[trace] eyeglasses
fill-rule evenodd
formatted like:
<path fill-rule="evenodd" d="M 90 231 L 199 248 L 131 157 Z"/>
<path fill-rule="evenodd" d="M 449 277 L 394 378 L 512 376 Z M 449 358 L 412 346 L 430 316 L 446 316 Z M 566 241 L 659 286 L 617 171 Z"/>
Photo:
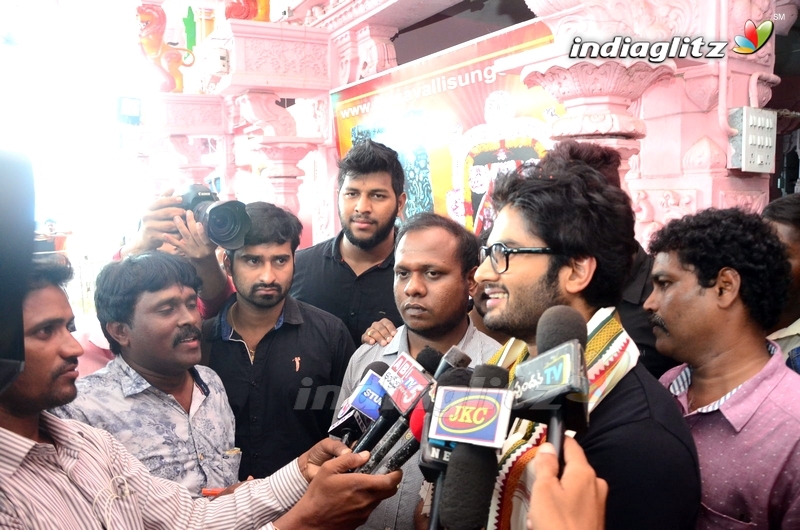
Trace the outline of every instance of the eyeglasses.
<path fill-rule="evenodd" d="M 496 243 L 490 246 L 482 246 L 480 250 L 480 262 L 483 263 L 487 257 L 491 257 L 491 264 L 494 270 L 498 274 L 502 274 L 508 270 L 509 258 L 509 254 L 556 254 L 550 247 L 531 247 L 509 248 L 503 243 Z"/>

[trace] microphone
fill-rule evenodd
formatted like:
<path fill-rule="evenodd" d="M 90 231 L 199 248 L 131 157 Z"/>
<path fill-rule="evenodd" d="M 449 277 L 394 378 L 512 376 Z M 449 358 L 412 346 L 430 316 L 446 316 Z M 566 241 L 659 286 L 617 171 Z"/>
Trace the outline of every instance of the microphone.
<path fill-rule="evenodd" d="M 367 366 L 363 374 L 361 381 L 354 392 L 344 401 L 337 416 L 338 420 L 329 428 L 329 434 L 338 437 L 346 445 L 350 445 L 353 440 L 360 438 L 363 434 L 379 416 L 381 400 L 385 392 L 379 384 L 379 380 L 389 367 L 385 362 L 376 361 Z"/>
<path fill-rule="evenodd" d="M 540 355 L 521 364 L 517 367 L 513 384 L 511 388 L 515 395 L 514 415 L 521 418 L 548 424 L 547 441 L 553 444 L 560 459 L 564 433 L 567 429 L 582 432 L 588 426 L 588 402 L 587 397 L 589 386 L 583 352 L 587 342 L 587 329 L 585 320 L 577 311 L 567 306 L 553 306 L 542 314 L 537 327 L 537 347 Z"/>
<path fill-rule="evenodd" d="M 434 374 L 438 367 L 442 357 L 441 353 L 426 345 L 417 356 L 416 362 L 410 355 L 404 353 L 399 356 L 381 379 L 381 384 L 391 397 L 400 412 L 399 418 L 374 447 L 367 462 L 356 471 L 363 473 L 372 473 L 391 449 L 402 437 L 408 429 L 409 418 L 417 403 L 423 396 L 431 385 L 431 381 L 424 373 Z"/>
<path fill-rule="evenodd" d="M 386 463 L 382 466 L 381 471 L 388 473 L 401 467 L 421 448 L 421 441 L 424 435 L 423 429 L 428 423 L 428 408 L 432 411 L 433 403 L 430 399 L 430 394 L 435 391 L 431 389 L 417 404 L 409 420 L 409 427 L 414 437 L 409 440 L 387 459 Z M 437 381 L 435 386 L 466 386 L 470 379 L 470 374 L 465 368 L 454 368 L 445 371 Z M 425 406 L 428 401 L 428 407 Z"/>
<path fill-rule="evenodd" d="M 434 374 L 434 378 L 438 381 L 444 372 L 454 368 L 465 368 L 469 366 L 472 361 L 471 357 L 454 345 L 448 350 L 442 358 L 441 361 Z"/>
<path fill-rule="evenodd" d="M 498 461 L 495 448 L 476 445 L 471 443 L 461 442 L 456 445 L 451 454 L 439 506 L 441 524 L 449 530 L 479 530 L 486 526 L 496 477 L 498 470 Z M 508 384 L 508 371 L 501 367 L 490 365 L 481 365 L 476 368 L 469 386 L 480 385 L 481 388 L 505 388 Z"/>
<path fill-rule="evenodd" d="M 426 415 L 420 445 L 419 467 L 425 480 L 434 484 L 429 519 L 429 530 L 435 530 L 439 529 L 439 506 L 444 483 L 444 479 L 452 450 L 454 446 L 453 442 L 449 442 L 434 439 L 429 437 L 430 424 L 432 419 L 433 403 L 431 402 Z M 445 372 L 437 381 L 437 387 L 468 387 L 473 372 L 465 368 L 453 368 Z"/>
<path fill-rule="evenodd" d="M 354 454 L 365 450 L 371 451 L 378 442 L 388 431 L 392 426 L 400 417 L 400 413 L 394 405 L 390 395 L 384 393 L 379 411 L 380 415 L 378 419 L 374 422 L 359 440 L 353 450 Z"/>

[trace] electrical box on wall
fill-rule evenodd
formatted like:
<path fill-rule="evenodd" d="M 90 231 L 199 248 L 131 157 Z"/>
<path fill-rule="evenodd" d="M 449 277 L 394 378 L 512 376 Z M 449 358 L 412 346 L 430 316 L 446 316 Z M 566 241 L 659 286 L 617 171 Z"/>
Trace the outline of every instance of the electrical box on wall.
<path fill-rule="evenodd" d="M 206 51 L 204 62 L 204 69 L 205 73 L 213 75 L 225 75 L 229 73 L 229 53 L 227 49 L 223 48 L 211 48 Z"/>
<path fill-rule="evenodd" d="M 728 140 L 734 152 L 729 167 L 738 168 L 745 172 L 770 173 L 775 171 L 776 130 L 777 122 L 777 111 L 770 109 L 763 109 L 752 107 L 741 107 L 729 109 L 729 122 L 731 127 L 738 130 L 738 134 Z"/>

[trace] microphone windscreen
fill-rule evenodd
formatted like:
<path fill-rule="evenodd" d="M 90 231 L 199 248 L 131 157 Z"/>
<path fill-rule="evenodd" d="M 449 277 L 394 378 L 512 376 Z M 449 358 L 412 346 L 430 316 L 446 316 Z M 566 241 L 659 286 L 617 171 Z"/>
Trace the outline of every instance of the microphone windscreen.
<path fill-rule="evenodd" d="M 498 468 L 498 463 L 495 451 L 487 448 L 459 442 L 452 452 L 444 481 L 440 506 L 440 520 L 442 527 L 452 530 L 479 530 L 486 526 Z"/>
<path fill-rule="evenodd" d="M 379 377 L 382 377 L 388 369 L 389 367 L 387 363 L 379 361 L 376 361 L 369 364 L 365 369 L 362 374 L 362 378 L 367 375 L 368 372 L 371 371 L 375 372 Z"/>
<path fill-rule="evenodd" d="M 469 386 L 469 383 L 472 376 L 472 372 L 465 368 L 452 368 L 441 375 L 437 381 L 437 386 Z"/>
<path fill-rule="evenodd" d="M 389 419 L 393 422 L 399 418 L 400 414 L 393 402 L 390 395 L 388 393 L 383 395 L 381 399 L 381 403 L 379 411 L 380 416 Z"/>
<path fill-rule="evenodd" d="M 476 367 L 470 381 L 469 386 L 475 388 L 497 388 L 504 389 L 508 387 L 509 381 L 509 371 L 504 368 L 494 365 L 484 364 Z"/>
<path fill-rule="evenodd" d="M 422 437 L 424 425 L 424 421 L 426 412 L 422 403 L 420 400 L 415 408 L 409 420 L 409 428 L 416 440 L 420 441 Z"/>
<path fill-rule="evenodd" d="M 436 371 L 443 355 L 442 353 L 429 346 L 425 346 L 418 354 L 415 360 L 423 367 L 426 372 L 432 376 Z"/>
<path fill-rule="evenodd" d="M 575 309 L 562 305 L 551 307 L 544 311 L 537 324 L 536 343 L 537 349 L 540 354 L 548 351 L 568 341 L 577 339 L 585 351 L 587 340 L 587 325 L 585 320 Z"/>

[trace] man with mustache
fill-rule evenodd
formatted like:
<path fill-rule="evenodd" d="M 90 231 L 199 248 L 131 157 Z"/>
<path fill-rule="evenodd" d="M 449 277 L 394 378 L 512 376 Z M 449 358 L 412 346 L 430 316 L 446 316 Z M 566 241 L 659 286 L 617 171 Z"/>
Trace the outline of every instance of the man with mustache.
<path fill-rule="evenodd" d="M 236 446 L 242 449 L 242 459 L 239 474 L 241 481 L 250 476 L 258 478 L 268 476 L 326 437 L 344 373 L 355 346 L 345 325 L 340 319 L 322 310 L 294 299 L 289 293 L 292 285 L 295 252 L 299 244 L 302 225 L 292 213 L 264 201 L 246 205 L 252 224 L 240 249 L 226 251 L 224 265 L 236 288 L 218 315 L 203 324 L 204 362 L 222 379 L 236 422 Z"/>
<path fill-rule="evenodd" d="M 392 295 L 395 237 L 395 221 L 407 202 L 404 190 L 405 176 L 396 152 L 384 145 L 368 139 L 353 147 L 339 163 L 338 186 L 338 207 L 342 229 L 336 237 L 298 252 L 296 258 L 295 275 L 291 295 L 297 299 L 324 310 L 338 317 L 346 324 L 354 343 L 359 345 L 363 333 L 371 334 L 369 327 L 372 322 L 388 319 L 395 327 L 403 324 Z"/>
<path fill-rule="evenodd" d="M 155 475 L 182 484 L 197 498 L 203 488 L 223 488 L 236 483 L 240 454 L 234 450 L 234 419 L 221 380 L 210 368 L 196 365 L 200 362 L 201 319 L 197 306 L 197 291 L 201 283 L 191 263 L 184 258 L 162 252 L 151 252 L 106 265 L 97 277 L 95 297 L 98 321 L 115 357 L 106 367 L 77 381 L 78 396 L 75 400 L 52 411 L 58 417 L 78 420 L 111 433 Z"/>
<path fill-rule="evenodd" d="M 353 454 L 342 444 L 327 438 L 270 477 L 241 483 L 231 494 L 212 500 L 192 497 L 184 486 L 152 474 L 110 433 L 76 421 L 59 419 L 45 410 L 71 403 L 76 397 L 77 362 L 83 351 L 74 337 L 74 316 L 63 287 L 73 277 L 69 262 L 35 261 L 26 270 L 0 269 L 3 282 L 20 281 L 23 301 L 0 299 L 0 306 L 6 315 L 20 314 L 22 320 L 25 364 L 17 380 L 0 393 L 0 521 L 0 528 L 58 530 L 171 528 L 182 529 L 342 530 L 356 527 L 379 501 L 396 493 L 401 472 L 381 476 L 347 473 L 367 461 L 368 454 Z M 184 368 L 201 355 L 194 323 L 199 321 L 190 285 L 179 283 L 160 289 L 162 272 L 193 285 L 197 282 L 191 264 L 177 257 L 156 258 L 164 267 L 154 266 L 146 254 L 114 265 L 101 282 L 110 302 L 130 302 L 130 289 L 106 290 L 118 275 L 139 278 L 158 291 L 143 291 L 133 298 L 136 308 L 129 323 L 108 322 L 108 329 L 115 348 L 121 346 L 124 355 L 145 341 L 162 346 L 175 361 L 134 356 L 125 359 L 143 372 L 137 376 L 126 370 L 121 380 L 109 380 L 107 407 L 124 406 L 115 386 L 140 405 L 151 401 L 142 415 L 125 415 L 137 437 L 155 436 L 169 444 L 158 454 L 165 459 L 183 458 L 191 472 L 191 452 L 202 462 L 207 455 L 199 452 L 214 441 L 204 408 L 212 399 L 208 382 L 218 387 L 210 370 Z M 183 370 L 162 374 L 165 367 L 185 362 Z M 181 373 L 188 383 L 180 385 Z"/>
<path fill-rule="evenodd" d="M 767 339 L 767 331 L 779 321 L 790 284 L 790 267 L 785 249 L 773 227 L 758 216 L 739 209 L 710 209 L 672 221 L 655 234 L 649 250 L 655 257 L 652 275 L 654 289 L 644 306 L 652 315 L 657 350 L 683 364 L 665 373 L 659 381 L 673 394 L 697 445 L 702 483 L 702 504 L 697 529 L 738 528 L 800 529 L 800 376 L 786 367 L 779 345 Z"/>

